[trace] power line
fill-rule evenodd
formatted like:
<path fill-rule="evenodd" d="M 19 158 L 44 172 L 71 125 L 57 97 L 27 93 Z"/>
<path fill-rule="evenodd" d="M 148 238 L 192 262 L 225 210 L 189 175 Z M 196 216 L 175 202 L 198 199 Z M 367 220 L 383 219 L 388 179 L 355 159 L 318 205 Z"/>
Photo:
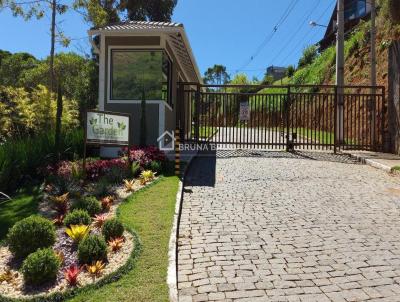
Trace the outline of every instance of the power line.
<path fill-rule="evenodd" d="M 299 0 L 292 0 L 272 30 L 266 37 L 256 50 L 253 55 L 249 58 L 250 59 L 244 63 L 239 69 L 236 69 L 236 73 L 246 68 L 258 55 L 261 51 L 271 40 L 279 28 L 286 20 L 297 4 Z"/>
<path fill-rule="evenodd" d="M 325 15 L 329 10 L 333 8 L 332 5 L 334 5 L 336 2 L 336 0 L 333 0 L 330 4 L 316 20 L 316 22 L 319 22 Z M 304 45 L 297 44 L 288 54 L 284 59 L 280 61 L 280 65 L 281 64 L 287 60 L 291 54 L 297 50 L 298 50 L 299 47 L 298 46 L 304 47 Z M 308 35 L 312 32 L 313 28 L 310 28 L 308 32 L 304 35 L 303 34 L 302 40 L 304 41 Z"/>
<path fill-rule="evenodd" d="M 317 4 L 314 6 L 313 7 L 310 12 L 306 13 L 306 15 L 304 15 L 302 24 L 297 30 L 287 41 L 287 42 L 280 50 L 277 54 L 271 61 L 273 64 L 276 60 L 276 59 L 280 57 L 285 49 L 286 49 L 293 40 L 304 26 L 306 24 L 308 24 L 309 19 L 313 13 L 317 8 L 319 5 L 321 1 L 322 0 L 318 0 Z"/>

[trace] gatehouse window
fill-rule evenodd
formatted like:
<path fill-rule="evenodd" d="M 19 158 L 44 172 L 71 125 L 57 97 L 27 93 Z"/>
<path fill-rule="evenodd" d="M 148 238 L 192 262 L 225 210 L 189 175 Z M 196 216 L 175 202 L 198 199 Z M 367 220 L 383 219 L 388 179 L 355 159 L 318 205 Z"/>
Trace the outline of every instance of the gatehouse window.
<path fill-rule="evenodd" d="M 163 100 L 171 104 L 171 82 L 172 64 L 167 54 L 161 50 L 139 50 L 111 49 L 109 80 L 110 78 L 110 100 L 117 101 L 142 100 L 144 94 L 145 100 Z"/>

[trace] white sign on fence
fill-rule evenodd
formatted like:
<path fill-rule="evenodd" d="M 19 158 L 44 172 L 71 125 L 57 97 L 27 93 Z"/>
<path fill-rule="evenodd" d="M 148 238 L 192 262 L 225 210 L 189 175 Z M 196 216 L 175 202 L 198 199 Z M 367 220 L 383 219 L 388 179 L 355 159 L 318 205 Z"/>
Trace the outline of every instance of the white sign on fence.
<path fill-rule="evenodd" d="M 130 119 L 129 115 L 125 115 L 121 114 L 98 111 L 87 111 L 86 120 L 86 142 L 90 144 L 121 145 L 129 145 L 129 129 Z"/>
<path fill-rule="evenodd" d="M 240 102 L 240 112 L 239 117 L 240 121 L 246 121 L 250 120 L 250 115 L 249 102 L 245 101 L 246 102 Z"/>

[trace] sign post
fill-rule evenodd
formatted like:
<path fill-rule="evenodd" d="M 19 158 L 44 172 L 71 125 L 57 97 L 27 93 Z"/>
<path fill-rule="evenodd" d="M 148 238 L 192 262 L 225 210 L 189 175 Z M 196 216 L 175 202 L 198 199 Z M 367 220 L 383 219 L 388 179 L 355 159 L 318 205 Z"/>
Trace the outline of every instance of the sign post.
<path fill-rule="evenodd" d="M 130 137 L 130 133 L 131 115 L 129 114 L 110 112 L 106 111 L 88 110 L 85 114 L 84 148 L 83 161 L 83 171 L 86 172 L 86 149 L 87 145 L 106 146 L 131 146 Z"/>

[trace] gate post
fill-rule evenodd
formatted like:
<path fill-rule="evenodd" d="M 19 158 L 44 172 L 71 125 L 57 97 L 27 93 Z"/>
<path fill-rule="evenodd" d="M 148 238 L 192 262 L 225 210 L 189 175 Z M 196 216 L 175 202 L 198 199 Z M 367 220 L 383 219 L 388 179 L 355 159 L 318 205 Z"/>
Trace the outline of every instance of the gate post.
<path fill-rule="evenodd" d="M 195 96 L 195 130 L 194 128 L 195 136 L 195 140 L 197 144 L 199 141 L 199 135 L 200 109 L 200 86 L 201 85 L 197 84 L 197 88 Z"/>

